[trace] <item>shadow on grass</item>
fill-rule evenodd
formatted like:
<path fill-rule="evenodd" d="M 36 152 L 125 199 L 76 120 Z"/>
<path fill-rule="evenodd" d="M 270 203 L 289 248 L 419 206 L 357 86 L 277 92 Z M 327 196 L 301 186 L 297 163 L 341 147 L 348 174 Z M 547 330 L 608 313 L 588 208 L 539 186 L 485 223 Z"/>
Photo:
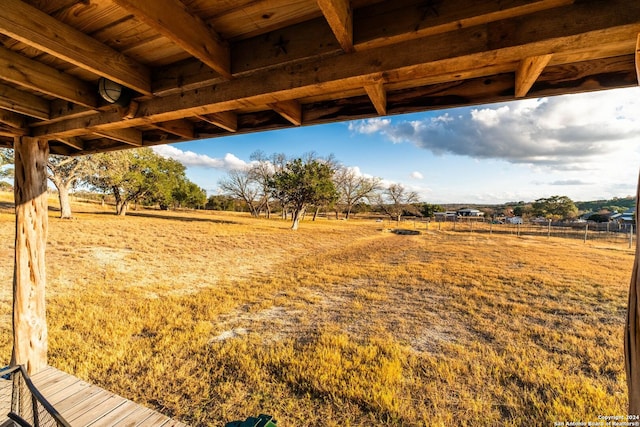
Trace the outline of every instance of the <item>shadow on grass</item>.
<path fill-rule="evenodd" d="M 202 222 L 222 224 L 240 224 L 239 222 L 212 218 L 205 218 L 182 216 L 164 215 L 161 213 L 156 213 L 128 211 L 125 216 L 162 219 L 189 222 Z M 94 214 L 115 216 L 115 212 L 91 212 Z"/>

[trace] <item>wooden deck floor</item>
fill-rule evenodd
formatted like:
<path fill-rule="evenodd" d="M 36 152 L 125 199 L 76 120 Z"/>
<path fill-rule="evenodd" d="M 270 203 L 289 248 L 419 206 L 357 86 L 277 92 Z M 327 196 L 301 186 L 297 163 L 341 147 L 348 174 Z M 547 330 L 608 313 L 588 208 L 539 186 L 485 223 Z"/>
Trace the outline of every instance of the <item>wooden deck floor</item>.
<path fill-rule="evenodd" d="M 89 426 L 149 427 L 153 426 L 170 427 L 188 427 L 187 425 L 169 418 L 159 413 L 128 400 L 52 367 L 48 368 L 32 376 L 32 381 L 42 394 L 60 413 L 71 425 L 80 427 Z M 0 407 L 9 406 L 4 402 L 0 402 Z"/>

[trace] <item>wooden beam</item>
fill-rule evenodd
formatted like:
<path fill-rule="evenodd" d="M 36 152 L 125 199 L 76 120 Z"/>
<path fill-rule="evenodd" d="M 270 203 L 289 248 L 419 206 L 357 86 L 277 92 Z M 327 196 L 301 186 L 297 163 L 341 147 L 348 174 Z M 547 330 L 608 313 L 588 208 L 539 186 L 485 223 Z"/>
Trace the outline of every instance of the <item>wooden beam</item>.
<path fill-rule="evenodd" d="M 204 22 L 198 16 L 191 14 L 183 3 L 178 0 L 155 0 L 151 2 L 147 0 L 113 0 L 119 5 L 133 14 L 137 18 L 175 43 L 226 78 L 231 78 L 230 65 L 230 50 L 228 44 Z"/>
<path fill-rule="evenodd" d="M 386 93 L 383 82 L 379 82 L 373 84 L 364 86 L 366 92 L 374 106 L 376 110 L 379 115 L 387 115 L 387 102 Z"/>
<path fill-rule="evenodd" d="M 28 134 L 26 129 L 22 128 L 17 128 L 7 125 L 0 123 L 0 136 L 7 137 L 25 136 Z"/>
<path fill-rule="evenodd" d="M 345 52 L 349 53 L 354 51 L 353 38 L 353 16 L 349 0 L 317 0 L 318 5 L 327 21 L 340 45 Z"/>
<path fill-rule="evenodd" d="M 238 121 L 237 114 L 231 111 L 225 111 L 221 112 L 202 115 L 197 115 L 196 117 L 204 121 L 212 124 L 218 127 L 233 133 L 237 132 L 238 128 Z"/>
<path fill-rule="evenodd" d="M 0 79 L 49 95 L 91 108 L 98 107 L 97 88 L 86 82 L 49 66 L 27 58 L 10 50 L 0 47 Z"/>
<path fill-rule="evenodd" d="M 117 141 L 130 145 L 134 146 L 139 147 L 143 145 L 142 138 L 142 132 L 136 129 L 132 128 L 122 128 L 124 129 L 104 130 L 96 130 L 91 132 L 97 135 Z"/>
<path fill-rule="evenodd" d="M 153 123 L 153 126 L 161 130 L 168 132 L 186 139 L 194 139 L 196 136 L 193 123 L 187 120 L 183 119 L 175 120 L 164 122 Z"/>
<path fill-rule="evenodd" d="M 0 108 L 8 110 L 31 117 L 46 121 L 49 118 L 50 110 L 49 102 L 37 96 L 27 92 L 21 91 L 10 86 L 6 85 L 0 83 Z"/>
<path fill-rule="evenodd" d="M 640 32 L 637 37 L 635 53 L 635 61 L 636 71 L 638 79 L 638 83 L 640 86 Z"/>
<path fill-rule="evenodd" d="M 68 138 L 57 138 L 56 141 L 58 141 L 68 146 L 80 151 L 84 150 L 85 146 L 84 141 L 81 139 L 77 137 L 70 137 Z"/>
<path fill-rule="evenodd" d="M 10 111 L 0 109 L 0 123 L 10 126 L 14 128 L 25 128 L 27 125 L 27 121 L 25 116 L 18 114 L 14 113 Z"/>
<path fill-rule="evenodd" d="M 502 22 L 498 27 L 480 26 L 408 41 L 400 44 L 326 58 L 322 57 L 296 65 L 295 69 L 265 70 L 218 84 L 214 86 L 141 102 L 137 117 L 118 123 L 118 117 L 104 113 L 81 119 L 75 119 L 34 128 L 34 136 L 58 136 L 75 135 L 85 127 L 113 128 L 137 126 L 155 122 L 241 109 L 249 105 L 267 105 L 289 100 L 339 92 L 376 83 L 383 72 L 388 85 L 436 75 L 480 68 L 487 64 L 510 64 L 521 60 L 525 55 L 534 56 L 588 49 L 606 39 L 613 43 L 627 43 L 640 32 L 640 3 L 629 0 L 616 1 L 615 8 L 609 3 L 589 2 L 576 4 L 572 21 L 564 22 L 564 15 L 557 11 L 539 12 L 525 21 Z M 626 5 L 626 14 L 617 13 L 622 4 Z M 487 44 L 492 44 L 492 50 L 487 50 Z"/>
<path fill-rule="evenodd" d="M 515 78 L 515 94 L 516 98 L 521 98 L 525 96 L 538 78 L 553 56 L 550 54 L 532 57 L 527 57 L 521 61 L 516 71 Z"/>
<path fill-rule="evenodd" d="M 302 123 L 302 109 L 301 105 L 298 101 L 294 100 L 289 100 L 285 101 L 267 104 L 271 108 L 294 125 L 299 127 Z"/>
<path fill-rule="evenodd" d="M 45 302 L 46 274 L 45 254 L 48 223 L 47 190 L 47 177 L 46 168 L 49 152 L 47 140 L 24 137 L 16 137 L 13 145 L 15 156 L 14 191 L 16 219 L 15 258 L 13 285 L 13 349 L 11 359 L 11 365 L 21 364 L 25 366 L 29 374 L 33 375 L 47 366 L 48 333 L 47 328 Z"/>
<path fill-rule="evenodd" d="M 34 7 L 20 0 L 3 0 L 0 18 L 0 32 L 13 38 L 98 75 L 112 80 L 146 95 L 151 95 L 150 73 L 147 68 L 113 49 L 78 30 L 63 23 Z"/>

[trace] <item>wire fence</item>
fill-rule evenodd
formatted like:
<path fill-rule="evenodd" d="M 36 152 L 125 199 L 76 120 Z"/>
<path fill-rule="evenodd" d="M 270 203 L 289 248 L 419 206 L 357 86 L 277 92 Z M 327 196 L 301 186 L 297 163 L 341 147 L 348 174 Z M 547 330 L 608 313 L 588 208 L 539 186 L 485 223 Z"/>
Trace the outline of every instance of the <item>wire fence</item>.
<path fill-rule="evenodd" d="M 406 217 L 399 222 L 386 220 L 387 226 L 391 228 L 397 228 L 432 231 L 443 231 L 461 233 L 474 233 L 492 235 L 535 236 L 549 238 L 563 238 L 583 240 L 584 242 L 591 241 L 605 242 L 619 244 L 626 244 L 631 248 L 635 242 L 635 227 L 631 224 L 601 223 L 601 224 L 589 222 L 583 223 L 554 223 L 504 224 L 470 218 L 463 218 L 456 221 L 444 221 L 440 222 L 421 218 Z"/>

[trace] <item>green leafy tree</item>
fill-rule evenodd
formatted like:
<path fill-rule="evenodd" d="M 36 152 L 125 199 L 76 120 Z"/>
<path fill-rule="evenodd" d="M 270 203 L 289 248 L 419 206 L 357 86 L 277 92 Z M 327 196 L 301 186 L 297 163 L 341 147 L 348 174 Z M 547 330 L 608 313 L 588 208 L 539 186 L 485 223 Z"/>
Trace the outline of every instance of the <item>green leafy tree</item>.
<path fill-rule="evenodd" d="M 287 163 L 282 170 L 275 172 L 272 178 L 269 182 L 269 186 L 272 192 L 283 204 L 292 210 L 292 230 L 297 230 L 302 216 L 309 205 L 320 204 L 337 197 L 337 192 L 333 180 L 333 169 L 329 163 L 316 159 L 309 159 L 305 161 L 299 158 Z"/>
<path fill-rule="evenodd" d="M 194 183 L 187 179 L 185 179 L 180 181 L 178 186 L 173 190 L 172 195 L 174 203 L 179 207 L 184 207 L 196 209 L 203 209 L 207 201 L 206 191 Z"/>
<path fill-rule="evenodd" d="M 150 148 L 141 148 L 93 155 L 97 165 L 95 172 L 87 181 L 95 188 L 105 193 L 112 193 L 116 202 L 116 214 L 125 216 L 131 202 L 145 199 L 165 203 L 179 181 L 184 178 L 184 166 L 174 160 L 164 158 L 156 154 Z"/>
<path fill-rule="evenodd" d="M 557 220 L 562 219 L 571 219 L 577 217 L 578 209 L 572 200 L 568 197 L 555 195 L 548 198 L 541 198 L 536 200 L 532 205 L 532 211 L 535 216 L 541 216 L 549 219 L 553 219 Z"/>
<path fill-rule="evenodd" d="M 440 212 L 444 210 L 441 205 L 434 204 L 424 203 L 418 206 L 418 207 L 420 211 L 421 215 L 428 218 L 433 217 L 435 212 Z"/>
<path fill-rule="evenodd" d="M 71 203 L 70 205 L 69 193 L 78 183 L 88 179 L 95 171 L 96 164 L 91 156 L 68 157 L 55 155 L 50 155 L 47 164 L 47 177 L 54 185 L 58 191 L 58 195 L 60 207 L 60 218 L 64 219 L 68 219 L 72 218 Z"/>

